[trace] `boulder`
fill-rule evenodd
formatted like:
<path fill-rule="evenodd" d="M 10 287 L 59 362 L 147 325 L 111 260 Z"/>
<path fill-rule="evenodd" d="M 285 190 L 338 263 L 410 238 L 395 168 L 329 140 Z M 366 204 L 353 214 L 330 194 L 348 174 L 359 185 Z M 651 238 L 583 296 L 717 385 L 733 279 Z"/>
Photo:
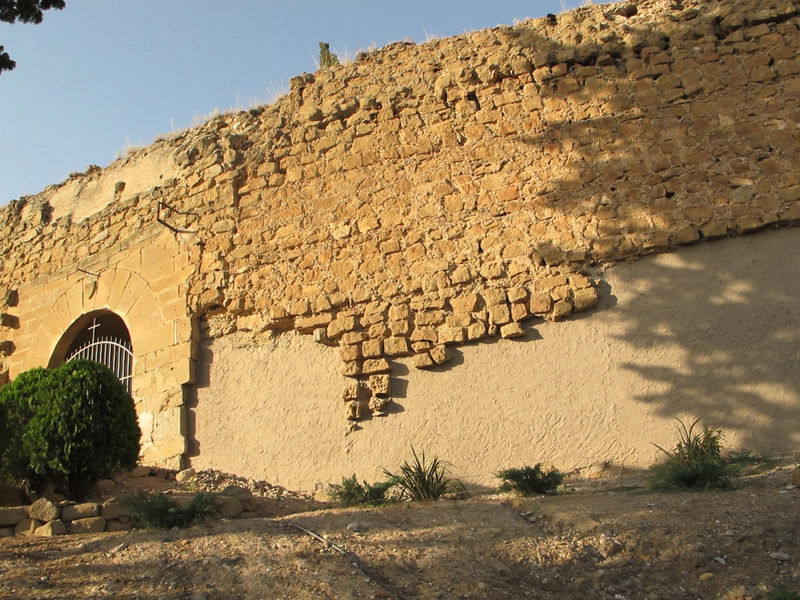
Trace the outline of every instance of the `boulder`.
<path fill-rule="evenodd" d="M 32 519 L 44 522 L 48 522 L 58 519 L 62 510 L 48 498 L 41 497 L 28 507 L 28 516 Z"/>
<path fill-rule="evenodd" d="M 0 510 L 0 527 L 7 526 L 16 526 L 17 523 L 27 516 L 25 507 L 2 507 Z"/>
<path fill-rule="evenodd" d="M 231 496 L 223 496 L 219 498 L 218 509 L 222 517 L 230 519 L 234 518 L 243 512 L 242 502 L 238 498 Z"/>
<path fill-rule="evenodd" d="M 110 498 L 103 503 L 100 511 L 100 515 L 107 520 L 117 519 L 124 516 L 129 516 L 129 511 L 125 503 L 118 498 Z"/>
<path fill-rule="evenodd" d="M 67 533 L 66 525 L 61 520 L 54 520 L 43 525 L 35 529 L 34 535 L 44 537 L 50 537 L 58 535 L 63 535 Z"/>
<path fill-rule="evenodd" d="M 68 505 L 63 508 L 61 518 L 65 521 L 73 521 L 84 518 L 97 517 L 100 513 L 100 506 L 96 503 L 81 503 L 83 504 Z"/>
<path fill-rule="evenodd" d="M 37 520 L 28 518 L 25 518 L 19 521 L 14 529 L 14 535 L 22 535 L 29 536 L 34 534 L 35 530 L 43 524 L 42 522 Z"/>
<path fill-rule="evenodd" d="M 89 517 L 74 520 L 70 524 L 70 531 L 72 534 L 93 533 L 98 533 L 105 530 L 106 520 L 102 517 Z"/>

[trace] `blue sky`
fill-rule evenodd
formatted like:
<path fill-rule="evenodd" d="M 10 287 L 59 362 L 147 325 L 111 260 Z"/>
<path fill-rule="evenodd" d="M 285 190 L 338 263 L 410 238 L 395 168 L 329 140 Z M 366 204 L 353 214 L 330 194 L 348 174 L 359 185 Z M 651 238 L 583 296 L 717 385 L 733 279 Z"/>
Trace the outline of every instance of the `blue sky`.
<path fill-rule="evenodd" d="M 336 2 L 301 0 L 68 0 L 64 11 L 46 11 L 42 25 L 0 23 L 0 42 L 18 64 L 14 71 L 0 73 L 0 205 L 63 180 L 73 171 L 83 171 L 89 164 L 107 165 L 129 145 L 149 145 L 157 135 L 199 124 L 206 114 L 270 102 L 276 93 L 287 90 L 289 77 L 316 70 L 319 40 L 328 42 L 340 58 L 353 58 L 358 51 L 400 40 L 423 42 L 430 37 L 443 37 L 502 24 L 512 24 L 515 18 L 538 17 L 576 7 L 584 0 L 340 0 Z"/>

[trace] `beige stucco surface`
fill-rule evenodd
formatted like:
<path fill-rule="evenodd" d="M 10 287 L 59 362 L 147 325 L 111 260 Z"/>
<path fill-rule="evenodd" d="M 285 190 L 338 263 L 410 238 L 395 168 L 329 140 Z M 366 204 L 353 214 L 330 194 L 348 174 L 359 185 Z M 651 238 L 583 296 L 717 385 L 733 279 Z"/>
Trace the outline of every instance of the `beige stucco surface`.
<path fill-rule="evenodd" d="M 452 462 L 454 473 L 476 483 L 494 484 L 492 473 L 499 468 L 542 461 L 569 470 L 607 461 L 632 466 L 649 466 L 658 456 L 651 442 L 669 446 L 675 441 L 675 416 L 699 419 L 724 428 L 728 445 L 767 452 L 796 450 L 800 437 L 797 431 L 800 347 L 800 255 L 800 230 L 790 229 L 696 246 L 607 269 L 604 299 L 598 309 L 564 322 L 531 322 L 524 340 L 504 340 L 453 348 L 454 362 L 438 371 L 419 371 L 405 361 L 395 363 L 392 394 L 396 403 L 394 413 L 359 423 L 360 430 L 346 434 L 337 351 L 292 333 L 253 346 L 244 332 L 216 339 L 200 351 L 196 406 L 192 409 L 195 464 L 262 478 L 294 488 L 310 488 L 354 473 L 371 480 L 380 476 L 382 467 L 394 468 L 409 455 L 411 446 Z"/>

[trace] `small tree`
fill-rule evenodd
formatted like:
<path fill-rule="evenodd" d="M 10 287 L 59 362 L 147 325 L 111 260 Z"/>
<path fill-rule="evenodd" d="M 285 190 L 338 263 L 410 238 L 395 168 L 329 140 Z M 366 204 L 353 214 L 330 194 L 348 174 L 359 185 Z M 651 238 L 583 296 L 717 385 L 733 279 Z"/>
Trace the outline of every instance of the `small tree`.
<path fill-rule="evenodd" d="M 132 399 L 115 375 L 106 366 L 87 360 L 74 360 L 51 371 L 37 369 L 21 374 L 15 381 L 0 390 L 0 400 L 6 413 L 6 429 L 14 432 L 3 454 L 3 470 L 14 479 L 27 481 L 35 487 L 47 481 L 64 484 L 73 499 L 82 500 L 93 482 L 100 477 L 109 475 L 113 470 L 133 468 L 138 460 L 140 432 Z"/>

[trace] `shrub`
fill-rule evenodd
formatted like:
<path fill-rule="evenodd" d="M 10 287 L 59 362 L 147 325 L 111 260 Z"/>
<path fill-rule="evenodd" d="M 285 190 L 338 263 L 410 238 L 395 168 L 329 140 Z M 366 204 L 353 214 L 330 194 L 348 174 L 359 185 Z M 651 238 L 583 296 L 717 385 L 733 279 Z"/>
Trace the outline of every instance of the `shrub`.
<path fill-rule="evenodd" d="M 386 481 L 370 484 L 364 481 L 363 484 L 358 482 L 355 474 L 350 478 L 343 478 L 341 485 L 337 484 L 333 484 L 329 485 L 328 494 L 332 500 L 346 506 L 366 505 L 375 506 L 382 505 L 393 501 L 397 498 L 388 497 L 387 492 L 398 483 L 393 478 Z"/>
<path fill-rule="evenodd" d="M 459 491 L 463 489 L 461 482 L 449 479 L 446 475 L 446 469 L 436 457 L 427 465 L 424 453 L 419 458 L 412 445 L 413 462 L 410 464 L 407 460 L 400 468 L 400 475 L 395 475 L 384 469 L 384 473 L 401 489 L 401 497 L 413 500 L 436 500 L 444 494 L 453 491 Z"/>
<path fill-rule="evenodd" d="M 554 468 L 546 473 L 542 471 L 540 462 L 533 467 L 527 466 L 520 468 L 513 468 L 497 472 L 496 476 L 504 481 L 500 487 L 500 491 L 506 491 L 515 490 L 526 496 L 538 494 L 555 494 L 558 487 L 564 479 L 564 474 Z"/>
<path fill-rule="evenodd" d="M 38 478 L 31 466 L 23 445 L 23 438 L 28 423 L 37 410 L 37 391 L 52 372 L 42 368 L 35 368 L 20 374 L 10 383 L 0 388 L 0 474 L 4 478 L 12 479 L 26 484 L 26 487 L 34 487 Z"/>
<path fill-rule="evenodd" d="M 74 360 L 42 375 L 36 386 L 26 390 L 21 404 L 32 408 L 23 426 L 20 465 L 10 465 L 16 469 L 12 476 L 65 484 L 71 499 L 82 500 L 93 482 L 100 477 L 111 475 L 112 470 L 133 468 L 138 460 L 140 432 L 132 399 L 123 386 L 110 370 L 101 364 L 86 360 Z"/>
<path fill-rule="evenodd" d="M 187 506 L 181 507 L 172 499 L 162 494 L 156 494 L 148 497 L 142 496 L 128 498 L 125 502 L 131 513 L 133 528 L 165 529 L 174 527 L 185 528 L 192 524 L 195 520 L 216 514 L 217 497 L 208 493 L 200 493 L 193 497 Z"/>
<path fill-rule="evenodd" d="M 721 441 L 724 435 L 720 428 L 704 426 L 700 432 L 694 432 L 695 426 L 699 423 L 699 419 L 694 421 L 688 428 L 679 418 L 679 440 L 674 450 L 668 450 L 656 445 L 667 457 L 666 462 L 651 467 L 651 487 L 658 489 L 691 488 L 725 488 L 730 486 L 731 469 L 721 454 Z"/>

